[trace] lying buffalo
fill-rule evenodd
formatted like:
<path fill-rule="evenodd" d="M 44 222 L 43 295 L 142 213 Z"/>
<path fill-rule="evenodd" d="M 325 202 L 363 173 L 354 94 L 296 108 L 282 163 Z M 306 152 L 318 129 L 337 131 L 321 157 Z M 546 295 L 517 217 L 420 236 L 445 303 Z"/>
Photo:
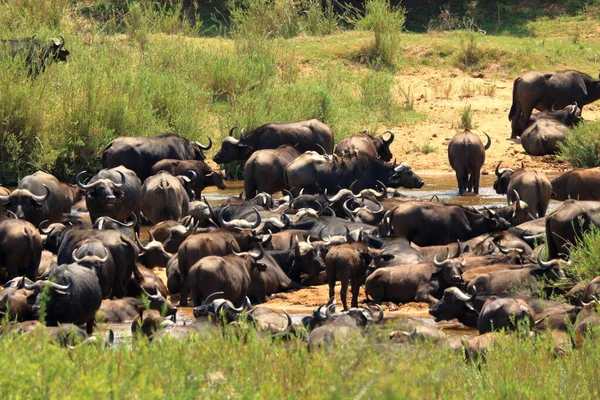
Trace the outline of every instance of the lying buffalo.
<path fill-rule="evenodd" d="M 79 173 L 76 178 L 77 183 L 80 188 L 85 191 L 86 204 L 93 222 L 104 215 L 123 222 L 133 214 L 139 214 L 141 207 L 142 193 L 141 186 L 141 182 L 133 171 L 123 166 L 114 168 L 100 170 L 86 185 L 81 181 L 81 177 L 86 174 L 86 171 Z"/>
<path fill-rule="evenodd" d="M 247 199 L 254 198 L 257 194 L 262 192 L 272 194 L 281 191 L 286 188 L 284 180 L 285 170 L 286 166 L 300 156 L 300 152 L 293 146 L 286 145 L 273 149 L 269 149 L 259 150 L 253 153 L 247 161 L 244 170 L 244 192 Z"/>
<path fill-rule="evenodd" d="M 350 157 L 324 156 L 314 152 L 306 152 L 286 167 L 285 172 L 285 180 L 287 187 L 297 194 L 301 188 L 308 193 L 318 193 L 326 190 L 331 193 L 335 193 L 341 188 L 348 188 L 352 185 L 354 190 L 358 191 L 368 188 L 374 188 L 378 181 L 386 186 L 391 187 L 422 188 L 424 182 L 408 165 L 403 163 L 399 165 L 386 163 L 378 159 L 368 156 Z"/>
<path fill-rule="evenodd" d="M 521 143 L 526 152 L 531 155 L 540 156 L 550 154 L 555 154 L 559 152 L 559 143 L 565 142 L 565 135 L 569 128 L 575 125 L 581 121 L 581 110 L 576 104 L 568 106 L 559 112 L 549 113 L 542 112 L 532 125 L 527 128 L 523 133 L 521 137 Z"/>
<path fill-rule="evenodd" d="M 246 161 L 254 151 L 265 149 L 275 149 L 283 145 L 292 145 L 301 152 L 312 150 L 320 153 L 324 151 L 328 154 L 332 154 L 334 141 L 332 131 L 327 125 L 315 119 L 290 123 L 270 123 L 263 125 L 244 135 L 238 140 L 232 136 L 235 128 L 230 129 L 229 136 L 224 139 L 221 148 L 213 158 L 216 163 L 223 164 L 238 160 Z"/>
<path fill-rule="evenodd" d="M 228 188 L 223 178 L 225 178 L 224 171 L 212 168 L 203 161 L 197 160 L 187 160 L 165 159 L 154 164 L 151 170 L 151 175 L 155 175 L 162 170 L 170 173 L 174 176 L 183 175 L 188 176 L 191 180 L 190 186 L 194 191 L 196 198 L 200 198 L 202 191 L 209 186 L 214 186 L 222 190 Z"/>
<path fill-rule="evenodd" d="M 450 164 L 456 174 L 459 190 L 459 194 L 463 195 L 465 191 L 478 194 L 481 169 L 485 161 L 485 150 L 489 149 L 491 145 L 491 140 L 488 134 L 484 132 L 487 138 L 487 144 L 484 146 L 479 136 L 469 131 L 465 131 L 455 135 L 451 140 L 448 146 L 448 156 Z"/>
<path fill-rule="evenodd" d="M 514 170 L 507 168 L 499 169 L 501 162 L 495 167 L 495 173 L 498 179 L 492 184 L 497 194 L 506 194 L 508 203 L 511 204 L 517 201 L 517 197 L 527 203 L 531 213 L 541 218 L 545 215 L 552 193 L 552 186 L 548 178 L 543 172 L 533 171 L 527 171 L 522 167 L 518 169 Z"/>
<path fill-rule="evenodd" d="M 556 178 L 551 181 L 552 189 L 552 198 L 563 201 L 568 199 L 581 200 L 581 201 L 588 200 L 600 200 L 600 167 L 585 169 L 575 169 L 564 174 Z"/>
<path fill-rule="evenodd" d="M 394 139 L 394 133 L 391 131 L 387 131 L 374 137 L 370 135 L 367 131 L 363 131 L 343 140 L 336 146 L 334 154 L 335 154 L 341 157 L 345 155 L 357 155 L 362 154 L 377 158 L 379 158 L 384 161 L 390 161 L 393 157 L 390 146 Z M 390 134 L 387 138 L 383 135 Z"/>
<path fill-rule="evenodd" d="M 17 188 L 7 196 L 0 196 L 0 201 L 6 210 L 12 211 L 19 219 L 25 219 L 37 227 L 43 221 L 47 220 L 52 223 L 59 221 L 63 214 L 70 212 L 72 203 L 68 192 L 64 192 L 60 182 L 54 176 L 42 171 L 38 171 L 32 175 L 25 176 L 19 183 Z"/>
<path fill-rule="evenodd" d="M 511 122 L 512 130 L 511 138 L 515 138 L 523 133 L 527 127 L 533 108 L 543 111 L 550 110 L 554 107 L 560 109 L 575 103 L 582 107 L 600 99 L 600 81 L 584 73 L 572 70 L 566 70 L 557 72 L 543 73 L 532 71 L 526 73 L 515 80 L 513 87 L 513 101 L 508 117 Z"/>
<path fill-rule="evenodd" d="M 46 67 L 52 62 L 59 61 L 67 61 L 67 57 L 71 54 L 68 50 L 64 48 L 65 40 L 61 34 L 58 38 L 50 39 L 49 43 L 36 39 L 35 35 L 30 38 L 25 38 L 0 40 L 0 48 L 4 47 L 11 57 L 20 57 L 24 58 L 25 64 L 32 76 L 44 71 Z"/>
<path fill-rule="evenodd" d="M 567 200 L 553 212 L 546 217 L 546 231 L 548 254 L 549 259 L 557 258 L 561 255 L 569 254 L 569 248 L 582 238 L 582 235 L 592 227 L 600 227 L 600 202 L 590 201 Z"/>
<path fill-rule="evenodd" d="M 159 161 L 166 159 L 191 160 L 204 160 L 205 158 L 203 151 L 211 148 L 212 142 L 209 137 L 209 145 L 205 146 L 198 142 L 192 142 L 185 139 L 174 133 L 166 133 L 153 137 L 119 137 L 110 142 L 102 151 L 102 162 L 103 168 L 113 168 L 121 165 L 133 171 L 139 178 L 143 182 L 151 173 L 152 167 Z"/>

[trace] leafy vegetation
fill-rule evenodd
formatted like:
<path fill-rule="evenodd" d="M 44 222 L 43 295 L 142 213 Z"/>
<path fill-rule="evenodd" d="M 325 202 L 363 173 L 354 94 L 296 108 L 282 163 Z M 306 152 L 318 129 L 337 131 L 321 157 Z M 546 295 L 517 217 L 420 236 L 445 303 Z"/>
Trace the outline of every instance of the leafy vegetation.
<path fill-rule="evenodd" d="M 572 266 L 569 268 L 573 275 L 581 281 L 588 281 L 600 275 L 600 254 L 598 251 L 600 244 L 600 229 L 594 226 L 591 226 L 574 245 L 571 251 Z"/>
<path fill-rule="evenodd" d="M 471 109 L 471 105 L 466 105 L 463 109 L 461 113 L 460 120 L 456 125 L 455 128 L 461 130 L 471 130 L 476 128 L 476 124 L 474 124 L 473 119 L 472 111 Z"/>
<path fill-rule="evenodd" d="M 566 135 L 566 141 L 563 143 L 559 143 L 559 146 L 562 158 L 570 163 L 577 168 L 587 168 L 600 166 L 600 121 L 582 123 L 568 131 Z"/>

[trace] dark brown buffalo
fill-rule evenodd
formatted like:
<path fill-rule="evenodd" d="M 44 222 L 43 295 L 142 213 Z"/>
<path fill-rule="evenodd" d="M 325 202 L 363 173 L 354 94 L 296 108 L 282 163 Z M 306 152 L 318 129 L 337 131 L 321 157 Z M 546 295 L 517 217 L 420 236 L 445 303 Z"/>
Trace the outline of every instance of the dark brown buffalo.
<path fill-rule="evenodd" d="M 392 235 L 397 236 L 402 236 L 420 246 L 441 245 L 455 243 L 459 240 L 463 242 L 480 235 L 508 229 L 510 225 L 507 221 L 490 211 L 479 212 L 455 205 L 416 201 L 402 203 L 391 211 L 384 219 L 381 224 L 388 224 Z"/>
<path fill-rule="evenodd" d="M 390 146 L 394 139 L 394 133 L 391 131 L 387 131 L 374 137 L 370 135 L 367 131 L 363 131 L 344 139 L 336 146 L 334 154 L 335 154 L 341 157 L 345 155 L 368 155 L 375 158 L 379 158 L 384 161 L 390 161 L 393 157 Z M 389 135 L 387 139 L 384 136 L 387 132 Z"/>
<path fill-rule="evenodd" d="M 114 261 L 109 251 L 100 240 L 94 239 L 88 239 L 77 243 L 76 247 L 73 251 L 72 256 L 73 261 L 78 264 L 92 270 L 97 277 L 102 290 L 103 298 L 109 298 L 111 294 L 111 290 L 114 282 L 116 269 Z"/>
<path fill-rule="evenodd" d="M 55 270 L 58 265 L 57 256 L 51 252 L 44 249 L 42 252 L 40 264 L 38 268 L 37 274 L 37 278 L 34 280 L 42 280 L 47 279 L 50 274 Z"/>
<path fill-rule="evenodd" d="M 559 144 L 566 140 L 565 135 L 568 131 L 570 127 L 576 125 L 581 120 L 581 110 L 575 105 L 569 105 L 563 111 L 566 117 L 562 118 L 556 118 L 552 115 L 544 113 L 536 119 L 537 120 L 523 132 L 521 138 L 521 144 L 527 153 L 534 156 L 540 156 L 550 154 L 557 154 L 560 150 Z"/>
<path fill-rule="evenodd" d="M 457 134 L 452 138 L 448 146 L 448 156 L 450 164 L 456 174 L 459 190 L 459 194 L 463 195 L 465 191 L 478 194 L 481 169 L 485 161 L 485 150 L 489 149 L 491 145 L 491 140 L 488 134 L 484 132 L 487 138 L 487 144 L 484 146 L 479 136 L 467 130 Z"/>
<path fill-rule="evenodd" d="M 480 334 L 482 334 L 503 329 L 511 331 L 517 330 L 521 326 L 533 328 L 535 320 L 535 312 L 524 300 L 509 298 L 497 298 L 492 296 L 485 303 L 479 315 L 477 326 Z"/>
<path fill-rule="evenodd" d="M 138 269 L 142 277 L 141 279 L 131 280 L 130 281 L 127 287 L 127 296 L 137 297 L 141 297 L 145 295 L 159 295 L 165 297 L 167 296 L 169 292 L 165 284 L 159 276 L 155 273 L 153 269 L 150 269 L 138 264 Z"/>
<path fill-rule="evenodd" d="M 136 262 L 138 255 L 138 250 L 137 246 L 132 239 L 118 231 L 114 230 L 95 230 L 70 228 L 61 233 L 59 238 L 58 262 L 60 265 L 69 263 L 73 261 L 72 255 L 78 244 L 82 241 L 88 239 L 99 239 L 108 250 L 115 263 L 115 269 L 114 282 L 112 286 L 112 295 L 118 298 L 125 297 L 126 293 L 125 289 L 132 277 L 141 282 L 143 278 L 137 267 Z"/>
<path fill-rule="evenodd" d="M 348 283 L 350 283 L 352 294 L 351 307 L 358 307 L 358 297 L 360 286 L 365 283 L 367 268 L 375 258 L 380 257 L 384 251 L 373 249 L 362 243 L 353 243 L 351 244 L 343 244 L 330 248 L 324 260 L 329 288 L 329 298 L 334 298 L 334 290 L 336 279 L 341 282 L 340 296 L 344 311 L 348 310 L 347 303 L 347 293 Z"/>
<path fill-rule="evenodd" d="M 0 222 L 0 271 L 5 270 L 5 276 L 7 281 L 18 276 L 25 276 L 32 280 L 37 279 L 38 269 L 40 263 L 42 251 L 42 239 L 37 229 L 30 223 L 26 221 L 15 219 L 2 219 Z"/>
<path fill-rule="evenodd" d="M 122 165 L 131 170 L 143 181 L 150 175 L 152 167 L 158 162 L 164 159 L 191 160 L 204 160 L 205 158 L 203 151 L 211 148 L 213 142 L 208 137 L 209 145 L 205 146 L 198 142 L 192 142 L 185 139 L 174 133 L 165 133 L 154 137 L 119 137 L 110 142 L 102 151 L 102 162 L 103 168 L 113 168 Z"/>
<path fill-rule="evenodd" d="M 108 300 L 103 300 L 98 312 L 103 318 L 103 322 L 118 323 L 132 321 L 144 311 L 148 309 L 157 311 L 167 316 L 176 315 L 177 310 L 162 294 L 152 295 L 145 292 L 146 302 L 134 297 L 126 297 L 122 299 Z"/>
<path fill-rule="evenodd" d="M 583 308 L 578 314 L 574 325 L 575 337 L 575 346 L 578 348 L 582 348 L 584 343 L 584 339 L 593 340 L 597 340 L 600 329 L 600 315 L 597 310 L 599 305 L 598 300 L 594 300 L 589 303 L 584 303 Z"/>
<path fill-rule="evenodd" d="M 530 119 L 533 108 L 543 111 L 550 110 L 555 107 L 561 109 L 575 103 L 581 107 L 600 99 L 600 82 L 585 73 L 569 70 L 556 72 L 542 73 L 533 70 L 515 79 L 513 87 L 513 99 L 508 118 L 512 123 L 512 131 L 511 138 L 515 138 L 524 132 Z"/>
<path fill-rule="evenodd" d="M 94 221 L 103 216 L 107 216 L 122 222 L 124 222 L 130 217 L 132 213 L 139 215 L 141 209 L 142 195 L 141 182 L 133 171 L 123 166 L 119 166 L 115 168 L 100 170 L 87 184 L 81 183 L 81 178 L 86 172 L 84 171 L 79 174 L 76 179 L 78 186 L 85 191 L 85 197 L 91 220 Z"/>
<path fill-rule="evenodd" d="M 139 236 L 136 235 L 136 243 L 138 246 L 140 251 L 139 256 L 139 261 L 147 268 L 151 269 L 155 267 L 165 267 L 170 259 L 173 257 L 173 254 L 166 252 L 162 243 L 158 241 L 149 232 L 149 241 L 146 245 L 142 245 L 139 240 Z"/>
<path fill-rule="evenodd" d="M 24 38 L 0 40 L 0 49 L 4 52 L 6 50 L 11 57 L 22 57 L 28 70 L 31 75 L 36 75 L 41 72 L 51 63 L 57 61 L 66 61 L 71 52 L 64 48 L 65 40 L 61 34 L 58 39 L 57 37 L 46 42 L 36 39 L 35 35 L 30 38 Z"/>
<path fill-rule="evenodd" d="M 497 194 L 507 194 L 507 200 L 509 205 L 517 201 L 517 197 L 528 205 L 530 212 L 534 215 L 540 218 L 544 216 L 548 207 L 552 192 L 552 185 L 547 177 L 543 172 L 533 171 L 527 171 L 522 167 L 518 169 L 514 170 L 507 168 L 499 169 L 501 162 L 496 166 L 495 173 L 497 178 L 493 185 Z"/>
<path fill-rule="evenodd" d="M 223 298 L 230 300 L 234 304 L 241 305 L 244 301 L 250 290 L 252 282 L 266 267 L 263 263 L 259 262 L 263 255 L 263 251 L 257 252 L 233 253 L 235 254 L 224 256 L 212 256 L 204 257 L 191 267 L 189 273 L 189 277 L 192 300 L 196 306 L 203 304 L 203 299 L 215 292 L 223 292 Z"/>
<path fill-rule="evenodd" d="M 254 151 L 265 149 L 275 149 L 283 145 L 292 145 L 301 152 L 312 150 L 320 153 L 324 151 L 328 154 L 332 154 L 334 141 L 332 131 L 327 125 L 315 119 L 290 123 L 269 123 L 261 126 L 246 134 L 242 134 L 240 139 L 235 139 L 232 135 L 235 128 L 230 129 L 229 136 L 223 140 L 222 147 L 213 158 L 216 163 L 223 164 L 236 160 L 246 161 Z"/>
<path fill-rule="evenodd" d="M 182 243 L 178 250 L 179 269 L 181 276 L 181 295 L 180 306 L 187 306 L 187 299 L 189 287 L 189 282 L 188 275 L 191 267 L 204 257 L 211 256 L 225 256 L 233 251 L 248 250 L 258 240 L 249 229 L 239 231 L 235 229 L 230 230 L 226 229 L 220 229 L 212 232 L 196 234 L 189 237 Z"/>
<path fill-rule="evenodd" d="M 34 291 L 25 289 L 24 287 L 25 283 L 31 284 L 33 282 L 23 277 L 8 282 L 6 286 L 0 292 L 0 318 L 7 318 L 11 321 L 24 321 L 34 319 L 33 307 L 35 303 L 36 297 Z M 11 285 L 14 281 L 15 286 Z"/>
<path fill-rule="evenodd" d="M 37 295 L 34 311 L 40 310 L 41 304 L 45 304 L 45 324 L 52 326 L 65 323 L 72 323 L 78 325 L 86 324 L 88 334 L 92 333 L 96 313 L 100 307 L 102 299 L 102 292 L 96 275 L 89 269 L 77 264 L 62 264 L 51 275 L 49 281 L 38 281 L 31 285 L 25 284 L 26 289 L 35 291 Z M 44 290 L 47 286 L 49 289 Z"/>
<path fill-rule="evenodd" d="M 176 177 L 167 172 L 163 171 L 146 179 L 142 187 L 142 211 L 145 217 L 153 224 L 169 220 L 179 220 L 188 213 L 189 205 L 189 197 L 184 186 L 184 180 L 189 178 L 182 176 Z"/>
<path fill-rule="evenodd" d="M 294 147 L 289 145 L 285 145 L 274 149 L 265 149 L 255 151 L 248 159 L 245 164 L 244 173 L 244 190 L 246 199 L 254 198 L 257 194 L 262 192 L 272 194 L 281 191 L 286 188 L 284 180 L 285 170 L 286 166 L 300 156 L 300 152 Z"/>
<path fill-rule="evenodd" d="M 372 298 L 375 303 L 381 303 L 385 301 L 389 301 L 397 303 L 420 302 L 436 303 L 443 294 L 446 288 L 464 284 L 461 276 L 463 265 L 460 260 L 450 259 L 440 262 L 436 258 L 433 264 L 404 265 L 395 267 L 386 267 L 375 270 L 367 279 L 365 283 L 365 291 L 368 297 Z"/>
<path fill-rule="evenodd" d="M 32 175 L 28 175 L 21 180 L 15 190 L 7 196 L 0 196 L 0 201 L 6 210 L 13 212 L 20 219 L 24 219 L 37 226 L 43 221 L 47 220 L 52 223 L 57 222 L 61 219 L 63 213 L 70 213 L 72 203 L 68 193 L 64 193 L 60 183 L 54 176 L 42 171 L 38 171 Z"/>
<path fill-rule="evenodd" d="M 551 181 L 552 187 L 552 198 L 563 201 L 568 199 L 581 200 L 600 200 L 600 167 L 585 169 L 575 169 L 564 174 L 556 178 Z"/>
<path fill-rule="evenodd" d="M 286 186 L 291 189 L 294 195 L 298 194 L 301 189 L 308 193 L 318 193 L 326 190 L 330 193 L 335 193 L 342 188 L 348 188 L 353 185 L 353 190 L 358 191 L 376 187 L 378 181 L 387 187 L 421 188 L 424 184 L 423 180 L 405 163 L 399 165 L 386 163 L 378 159 L 364 155 L 357 157 L 350 157 L 324 156 L 314 152 L 306 152 L 297 158 L 285 168 L 285 178 Z"/>
<path fill-rule="evenodd" d="M 164 171 L 168 172 L 174 176 L 183 175 L 188 176 L 191 180 L 190 185 L 194 192 L 197 198 L 200 198 L 202 191 L 209 186 L 214 186 L 222 190 L 228 188 L 224 181 L 225 175 L 224 171 L 212 168 L 203 161 L 197 160 L 164 159 L 153 165 L 151 171 L 151 175 L 156 175 L 159 171 Z"/>
<path fill-rule="evenodd" d="M 546 217 L 546 231 L 548 254 L 549 259 L 555 259 L 562 255 L 569 254 L 569 247 L 574 245 L 581 239 L 583 234 L 593 226 L 600 227 L 600 202 L 586 201 L 567 200 L 553 212 Z"/>

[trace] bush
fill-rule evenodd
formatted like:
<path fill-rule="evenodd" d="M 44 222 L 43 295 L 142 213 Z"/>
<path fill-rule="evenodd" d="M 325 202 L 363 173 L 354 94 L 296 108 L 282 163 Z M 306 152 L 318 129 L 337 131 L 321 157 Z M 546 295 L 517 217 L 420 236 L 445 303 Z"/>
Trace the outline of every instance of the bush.
<path fill-rule="evenodd" d="M 354 24 L 357 29 L 368 30 L 374 32 L 374 41 L 369 49 L 367 49 L 367 54 L 369 61 L 377 65 L 382 64 L 393 68 L 396 66 L 398 57 L 400 52 L 400 33 L 402 32 L 406 18 L 406 10 L 400 6 L 391 6 L 390 0 L 367 0 L 365 3 L 365 11 L 363 16 L 354 8 L 350 8 L 349 15 L 347 19 L 350 23 Z"/>
<path fill-rule="evenodd" d="M 478 34 L 472 31 L 466 31 L 460 39 L 460 47 L 455 57 L 455 63 L 458 68 L 469 70 L 477 70 L 484 67 L 483 62 L 485 58 L 485 52 L 479 45 L 477 41 L 477 36 Z"/>
<path fill-rule="evenodd" d="M 471 130 L 475 128 L 476 128 L 476 124 L 473 123 L 471 105 L 469 104 L 464 107 L 461 113 L 461 117 L 460 120 L 455 127 L 456 129 L 463 130 Z"/>
<path fill-rule="evenodd" d="M 600 121 L 585 123 L 580 124 L 567 132 L 565 143 L 559 143 L 560 152 L 562 159 L 570 163 L 576 168 L 587 168 L 600 166 Z"/>
<path fill-rule="evenodd" d="M 579 281 L 590 280 L 600 275 L 600 250 L 600 228 L 593 226 L 591 226 L 582 236 L 575 244 L 571 251 L 572 266 L 568 269 Z"/>

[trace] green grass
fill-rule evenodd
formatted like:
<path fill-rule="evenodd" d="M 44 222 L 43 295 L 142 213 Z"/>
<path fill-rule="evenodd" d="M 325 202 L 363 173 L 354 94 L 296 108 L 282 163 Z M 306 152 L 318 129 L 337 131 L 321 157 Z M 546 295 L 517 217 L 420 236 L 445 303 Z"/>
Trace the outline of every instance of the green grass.
<path fill-rule="evenodd" d="M 205 333 L 192 341 L 149 343 L 143 340 L 113 348 L 83 347 L 71 351 L 49 344 L 40 337 L 22 337 L 4 336 L 0 342 L 2 372 L 0 381 L 6 398 L 141 398 L 150 399 L 245 398 L 268 399 L 295 398 L 319 399 L 326 398 L 411 399 L 433 398 L 456 399 L 470 398 L 485 399 L 584 399 L 598 397 L 600 354 L 595 343 L 589 340 L 583 348 L 563 357 L 555 357 L 549 337 L 543 336 L 532 339 L 521 339 L 516 335 L 500 338 L 497 347 L 489 352 L 485 363 L 464 363 L 462 356 L 429 344 L 393 345 L 385 338 L 375 335 L 327 350 L 308 352 L 304 342 L 295 340 L 285 343 L 262 340 L 252 333 L 239 338 L 231 334 Z"/>
<path fill-rule="evenodd" d="M 461 112 L 460 119 L 456 124 L 455 128 L 459 130 L 470 130 L 475 129 L 477 125 L 473 121 L 473 114 L 471 108 L 471 104 L 465 106 Z"/>
<path fill-rule="evenodd" d="M 569 268 L 572 274 L 581 281 L 588 281 L 600 275 L 600 253 L 597 251 L 600 246 L 600 229 L 596 227 L 592 226 L 588 231 L 584 232 L 582 236 L 577 242 L 571 251 L 572 266 Z"/>
<path fill-rule="evenodd" d="M 585 122 L 571 129 L 566 135 L 566 141 L 559 144 L 562 159 L 572 164 L 576 168 L 587 168 L 600 166 L 600 121 Z"/>

